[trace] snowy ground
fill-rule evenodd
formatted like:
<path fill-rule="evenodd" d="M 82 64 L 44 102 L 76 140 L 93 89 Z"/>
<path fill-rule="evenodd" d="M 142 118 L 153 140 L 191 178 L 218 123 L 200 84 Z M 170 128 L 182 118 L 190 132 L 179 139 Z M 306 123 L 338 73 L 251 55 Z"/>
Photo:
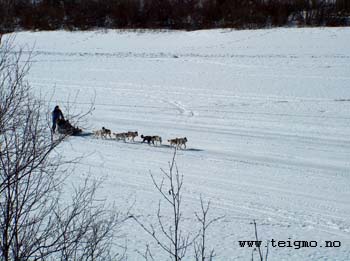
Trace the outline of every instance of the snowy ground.
<path fill-rule="evenodd" d="M 163 136 L 163 140 L 178 136 L 187 136 L 188 150 L 178 151 L 177 160 L 180 172 L 184 174 L 184 186 L 183 211 L 188 229 L 194 227 L 194 212 L 199 209 L 199 195 L 212 202 L 211 217 L 226 215 L 211 228 L 209 245 L 216 250 L 218 260 L 250 260 L 251 249 L 239 247 L 238 240 L 254 240 L 252 220 L 257 220 L 260 237 L 264 240 L 317 241 L 320 246 L 327 240 L 342 242 L 339 248 L 318 247 L 298 249 L 283 247 L 270 248 L 270 260 L 350 260 L 350 28 L 305 29 L 283 29 L 240 31 L 217 30 L 190 32 L 136 32 L 114 31 L 74 32 L 25 32 L 17 34 L 16 42 L 34 49 L 33 63 L 28 80 L 41 95 L 64 108 L 67 100 L 74 101 L 76 109 L 84 109 L 96 94 L 95 109 L 89 119 L 89 130 L 107 127 L 116 132 L 138 130 L 139 134 Z M 173 152 L 168 146 L 158 147 L 82 137 L 72 138 L 60 149 L 65 156 L 85 155 L 70 182 L 79 184 L 88 171 L 95 177 L 105 179 L 100 195 L 114 201 L 122 210 L 134 203 L 133 212 L 151 223 L 156 213 L 159 196 L 152 184 L 148 171 L 159 177 L 161 168 L 166 168 Z M 138 226 L 129 221 L 120 233 L 128 239 L 128 260 L 143 260 L 134 250 L 142 250 L 147 242 L 152 242 Z M 164 260 L 168 257 L 155 249 L 156 260 Z M 170 215 L 165 208 L 164 215 Z"/>

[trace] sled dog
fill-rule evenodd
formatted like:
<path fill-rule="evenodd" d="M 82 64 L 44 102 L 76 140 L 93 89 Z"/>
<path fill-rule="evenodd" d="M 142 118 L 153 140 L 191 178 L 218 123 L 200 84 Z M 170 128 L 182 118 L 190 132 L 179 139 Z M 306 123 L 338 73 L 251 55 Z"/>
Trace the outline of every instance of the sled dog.
<path fill-rule="evenodd" d="M 122 140 L 125 142 L 126 142 L 126 139 L 128 135 L 126 134 L 128 133 L 113 133 L 113 135 L 117 141 Z"/>
<path fill-rule="evenodd" d="M 135 138 L 136 137 L 138 136 L 138 132 L 137 131 L 133 132 L 134 131 L 129 131 L 126 133 L 127 135 L 128 140 L 131 140 L 133 143 Z"/>
<path fill-rule="evenodd" d="M 176 148 L 182 148 L 183 145 L 184 149 L 186 149 L 186 145 L 187 141 L 188 141 L 186 137 L 183 138 L 179 138 L 169 139 L 168 141 L 170 144 L 170 146 L 174 146 L 175 147 L 176 145 Z"/>
<path fill-rule="evenodd" d="M 146 143 L 150 144 L 152 142 L 153 145 L 154 143 L 154 141 L 152 141 L 152 136 L 147 136 L 141 135 L 142 140 L 143 139 L 142 143 L 148 142 Z"/>
<path fill-rule="evenodd" d="M 162 138 L 159 136 L 152 136 L 151 142 L 155 145 L 161 145 L 162 143 Z"/>
<path fill-rule="evenodd" d="M 93 136 L 97 138 L 102 136 L 102 131 L 100 130 L 93 130 Z"/>
<path fill-rule="evenodd" d="M 173 139 L 169 139 L 168 141 L 170 144 L 170 146 L 176 146 L 177 144 L 177 138 Z"/>
<path fill-rule="evenodd" d="M 111 137 L 111 133 L 112 133 L 110 129 L 106 129 L 105 127 L 102 127 L 101 133 L 101 137 L 106 138 L 107 138 L 108 135 L 109 137 L 110 139 Z"/>

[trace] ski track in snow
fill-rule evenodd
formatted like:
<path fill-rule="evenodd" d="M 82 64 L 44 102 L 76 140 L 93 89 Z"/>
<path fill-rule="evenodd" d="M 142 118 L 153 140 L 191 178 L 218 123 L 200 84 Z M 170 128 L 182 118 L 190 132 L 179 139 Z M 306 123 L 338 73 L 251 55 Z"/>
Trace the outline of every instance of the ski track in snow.
<path fill-rule="evenodd" d="M 238 240 L 254 240 L 252 220 L 257 220 L 260 238 L 282 240 L 339 240 L 343 247 L 335 249 L 315 248 L 301 249 L 271 248 L 269 260 L 350 260 L 350 76 L 349 29 L 335 28 L 316 29 L 283 29 L 240 31 L 215 30 L 194 32 L 138 33 L 114 31 L 101 32 L 24 32 L 18 34 L 16 40 L 24 44 L 36 43 L 31 70 L 28 79 L 32 86 L 47 97 L 46 101 L 51 104 L 60 104 L 62 108 L 79 92 L 75 105 L 80 110 L 88 107 L 91 99 L 96 95 L 94 112 L 89 119 L 88 131 L 106 126 L 116 132 L 139 130 L 139 135 L 160 135 L 163 139 L 163 146 L 143 145 L 139 139 L 134 143 L 87 137 L 71 137 L 59 150 L 66 156 L 85 155 L 70 182 L 81 182 L 87 171 L 97 178 L 105 178 L 100 195 L 126 209 L 135 200 L 133 212 L 148 221 L 156 212 L 159 196 L 152 184 L 148 171 L 160 179 L 160 168 L 166 169 L 173 151 L 167 143 L 167 139 L 180 136 L 188 138 L 187 150 L 178 150 L 177 161 L 180 172 L 184 174 L 184 215 L 186 228 L 194 228 L 194 211 L 198 210 L 199 194 L 211 202 L 212 216 L 224 215 L 211 232 L 208 243 L 217 249 L 218 260 L 250 260 L 251 250 L 238 247 Z M 140 256 L 132 250 L 144 248 L 147 238 L 142 230 L 128 223 L 121 232 L 128 238 L 129 260 L 139 260 Z M 157 261 L 168 258 L 157 251 Z M 164 209 L 163 215 L 169 218 L 170 212 Z"/>

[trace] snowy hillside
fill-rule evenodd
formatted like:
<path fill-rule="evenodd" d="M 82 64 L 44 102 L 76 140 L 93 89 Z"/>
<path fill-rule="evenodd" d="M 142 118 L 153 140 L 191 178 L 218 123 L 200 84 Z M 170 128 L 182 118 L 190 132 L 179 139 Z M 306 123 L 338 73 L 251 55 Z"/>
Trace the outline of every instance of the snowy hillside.
<path fill-rule="evenodd" d="M 75 108 L 84 110 L 95 96 L 95 110 L 88 119 L 87 132 L 105 126 L 115 132 L 135 130 L 144 135 L 161 135 L 166 146 L 169 138 L 184 136 L 188 138 L 187 149 L 178 152 L 177 161 L 180 172 L 184 174 L 183 214 L 186 218 L 186 226 L 193 228 L 195 220 L 194 211 L 199 211 L 199 195 L 213 204 L 210 213 L 212 217 L 224 215 L 208 232 L 210 236 L 208 247 L 216 248 L 217 260 L 250 260 L 252 249 L 239 247 L 238 240 L 254 240 L 254 231 L 251 221 L 256 219 L 261 240 L 317 241 L 319 246 L 310 248 L 270 247 L 269 260 L 350 260 L 350 28 L 305 29 L 280 29 L 241 31 L 219 30 L 188 32 L 136 32 L 114 31 L 70 32 L 23 32 L 16 35 L 17 43 L 34 49 L 32 66 L 28 79 L 32 86 L 53 105 L 59 104 L 65 113 L 66 100 L 74 101 Z M 89 172 L 95 177 L 105 179 L 100 194 L 124 210 L 134 203 L 133 212 L 146 221 L 153 222 L 157 210 L 159 195 L 153 185 L 149 172 L 160 178 L 160 168 L 166 169 L 173 152 L 168 146 L 156 147 L 138 143 L 127 143 L 83 137 L 69 138 L 59 150 L 66 157 L 85 155 L 68 181 L 78 185 Z M 127 238 L 128 260 L 143 260 L 135 249 L 143 251 L 147 242 L 154 242 L 131 220 L 123 226 L 121 243 Z M 341 242 L 341 246 L 334 248 L 319 247 L 327 240 Z M 164 260 L 168 257 L 160 251 L 155 251 L 156 260 Z M 165 216 L 170 214 L 164 209 Z"/>

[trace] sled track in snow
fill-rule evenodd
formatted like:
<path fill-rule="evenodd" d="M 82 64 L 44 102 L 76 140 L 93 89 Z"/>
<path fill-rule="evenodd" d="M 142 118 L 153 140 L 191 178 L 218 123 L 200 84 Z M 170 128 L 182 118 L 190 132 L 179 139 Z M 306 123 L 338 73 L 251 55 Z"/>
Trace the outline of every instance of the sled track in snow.
<path fill-rule="evenodd" d="M 29 52 L 25 51 L 21 53 L 30 54 L 36 56 L 54 56 L 77 57 L 93 57 L 116 58 L 169 58 L 173 59 L 186 58 L 242 58 L 259 59 L 263 58 L 274 59 L 293 59 L 304 58 L 306 57 L 310 59 L 350 59 L 350 56 L 344 55 L 309 55 L 305 56 L 289 55 L 271 54 L 257 55 L 242 55 L 229 53 L 217 54 L 190 53 L 177 53 L 155 52 L 147 52 L 143 53 L 131 52 L 71 52 L 40 51 Z"/>

